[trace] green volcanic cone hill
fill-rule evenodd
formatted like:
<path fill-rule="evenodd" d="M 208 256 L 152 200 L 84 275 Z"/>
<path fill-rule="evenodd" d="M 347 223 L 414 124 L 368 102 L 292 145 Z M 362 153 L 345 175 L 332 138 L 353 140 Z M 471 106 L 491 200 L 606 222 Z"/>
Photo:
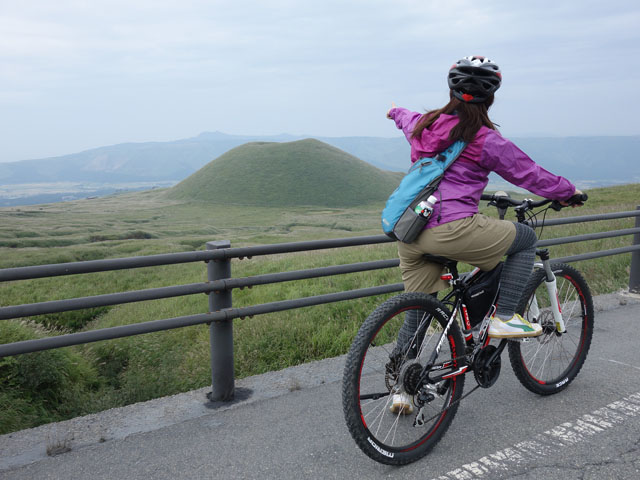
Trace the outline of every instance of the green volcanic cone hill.
<path fill-rule="evenodd" d="M 384 202 L 399 183 L 402 174 L 382 171 L 339 149 L 314 139 L 285 143 L 252 142 L 233 149 L 217 158 L 168 191 L 168 197 L 175 199 L 222 204 L 242 204 L 258 206 L 289 206 L 306 205 L 330 207 L 348 207 Z"/>

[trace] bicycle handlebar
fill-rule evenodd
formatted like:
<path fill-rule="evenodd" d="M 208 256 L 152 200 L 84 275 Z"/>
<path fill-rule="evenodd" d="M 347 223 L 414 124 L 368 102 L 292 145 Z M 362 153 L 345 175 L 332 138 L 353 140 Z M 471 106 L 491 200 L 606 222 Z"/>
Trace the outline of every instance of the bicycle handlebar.
<path fill-rule="evenodd" d="M 486 200 L 492 202 L 493 205 L 499 208 L 506 208 L 510 206 L 515 207 L 521 207 L 525 206 L 529 209 L 536 208 L 552 203 L 551 208 L 557 211 L 567 206 L 581 206 L 588 199 L 588 195 L 584 193 L 572 195 L 564 204 L 556 200 L 547 199 L 543 199 L 539 201 L 535 201 L 528 199 L 522 201 L 513 199 L 506 194 L 505 195 L 487 194 L 481 194 L 481 200 Z"/>

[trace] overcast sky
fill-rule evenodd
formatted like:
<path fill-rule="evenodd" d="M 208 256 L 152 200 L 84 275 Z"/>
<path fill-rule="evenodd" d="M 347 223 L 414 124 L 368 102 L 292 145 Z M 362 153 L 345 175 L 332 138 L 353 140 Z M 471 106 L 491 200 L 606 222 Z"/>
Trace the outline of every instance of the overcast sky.
<path fill-rule="evenodd" d="M 446 72 L 457 59 L 470 54 L 486 55 L 500 65 L 504 80 L 491 114 L 505 136 L 638 135 L 640 102 L 640 3 L 636 0 L 479 1 L 475 0 L 258 1 L 172 0 L 0 0 L 0 162 L 59 155 L 122 142 L 165 141 L 194 136 L 204 131 L 254 135 L 286 133 L 319 136 L 397 136 L 397 130 L 384 116 L 392 101 L 416 111 L 440 107 L 447 99 Z"/>

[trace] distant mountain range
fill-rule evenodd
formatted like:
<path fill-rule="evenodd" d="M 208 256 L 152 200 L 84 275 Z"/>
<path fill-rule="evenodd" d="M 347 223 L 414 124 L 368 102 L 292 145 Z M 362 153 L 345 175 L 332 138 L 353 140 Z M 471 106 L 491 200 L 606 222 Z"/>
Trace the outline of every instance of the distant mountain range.
<path fill-rule="evenodd" d="M 68 155 L 39 159 L 0 163 L 0 185 L 32 183 L 69 182 L 116 183 L 167 181 L 180 181 L 214 159 L 233 148 L 249 142 L 289 142 L 303 139 L 308 137 L 288 135 L 266 136 L 251 136 L 229 135 L 217 132 L 205 132 L 196 137 L 174 141 L 162 142 L 128 143 L 102 147 Z M 331 138 L 315 137 L 319 140 L 341 149 L 379 168 L 395 171 L 405 170 L 409 149 L 404 138 L 348 137 Z"/>
<path fill-rule="evenodd" d="M 307 138 L 293 135 L 257 136 L 228 135 L 218 132 L 206 132 L 192 138 L 166 142 L 126 143 L 98 148 L 63 156 L 6 163 L 0 163 L 0 194 L 3 186 L 65 182 L 75 182 L 81 184 L 131 184 L 143 182 L 147 185 L 155 183 L 163 186 L 181 181 L 214 159 L 234 148 L 249 142 L 289 142 Z M 546 169 L 568 178 L 583 187 L 640 182 L 640 136 L 616 137 L 512 138 L 518 146 Z M 385 138 L 375 137 L 315 137 L 321 141 L 338 148 L 380 169 L 399 172 L 408 169 L 409 147 L 404 137 Z M 0 201 L 0 205 L 8 203 Z"/>

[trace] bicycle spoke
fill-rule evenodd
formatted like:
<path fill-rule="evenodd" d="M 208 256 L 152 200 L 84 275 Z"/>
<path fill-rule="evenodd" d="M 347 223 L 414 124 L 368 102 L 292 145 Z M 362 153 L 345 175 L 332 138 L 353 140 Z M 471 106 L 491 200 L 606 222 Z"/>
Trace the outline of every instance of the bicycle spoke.
<path fill-rule="evenodd" d="M 419 331 L 424 328 L 425 334 L 423 338 L 420 346 L 417 353 L 417 358 L 421 357 L 422 353 L 425 352 L 431 341 L 434 337 L 428 335 L 428 330 L 430 329 L 433 322 L 433 317 L 430 317 L 423 313 L 423 317 L 419 325 L 418 330 Z"/>
<path fill-rule="evenodd" d="M 534 364 L 538 354 L 543 346 L 543 342 L 537 342 L 537 349 L 531 353 L 527 359 L 528 364 L 530 360 L 531 362 L 531 368 L 533 368 L 533 364 Z"/>
<path fill-rule="evenodd" d="M 377 361 L 366 361 L 363 366 L 362 374 L 368 376 L 376 374 L 385 374 L 385 364 L 386 360 L 383 359 L 389 358 L 390 350 L 381 346 L 379 347 L 375 347 L 368 352 L 367 356 L 371 356 L 372 358 L 381 359 Z M 380 350 L 373 350 L 375 349 L 380 349 L 384 353 L 380 354 Z"/>
<path fill-rule="evenodd" d="M 553 352 L 554 348 L 555 347 L 550 347 L 552 348 L 548 348 L 544 355 L 544 357 L 542 361 L 542 363 L 539 369 L 538 377 L 544 377 L 544 370 L 547 364 L 547 362 Z M 553 341 L 549 342 L 553 344 Z"/>
<path fill-rule="evenodd" d="M 363 412 L 363 416 L 366 420 L 379 409 L 384 407 L 384 403 L 377 400 L 373 400 L 368 402 L 361 404 Z M 374 417 L 373 421 L 367 422 L 371 425 L 375 424 L 375 420 L 379 417 L 379 414 Z M 373 404 L 373 408 L 367 409 L 366 406 Z M 364 410 L 368 410 L 368 412 L 364 414 Z"/>
<path fill-rule="evenodd" d="M 393 423 L 386 435 L 382 440 L 385 443 L 387 443 L 389 435 L 393 432 L 393 433 L 390 445 L 395 445 L 395 437 L 397 432 L 398 424 L 401 414 L 402 413 L 397 413 L 396 415 L 395 413 L 395 418 Z M 377 433 L 376 436 L 378 436 Z"/>
<path fill-rule="evenodd" d="M 579 344 L 578 343 L 575 339 L 572 333 L 566 332 L 568 333 L 563 334 L 564 341 L 567 342 L 571 342 L 573 346 L 577 349 Z"/>

